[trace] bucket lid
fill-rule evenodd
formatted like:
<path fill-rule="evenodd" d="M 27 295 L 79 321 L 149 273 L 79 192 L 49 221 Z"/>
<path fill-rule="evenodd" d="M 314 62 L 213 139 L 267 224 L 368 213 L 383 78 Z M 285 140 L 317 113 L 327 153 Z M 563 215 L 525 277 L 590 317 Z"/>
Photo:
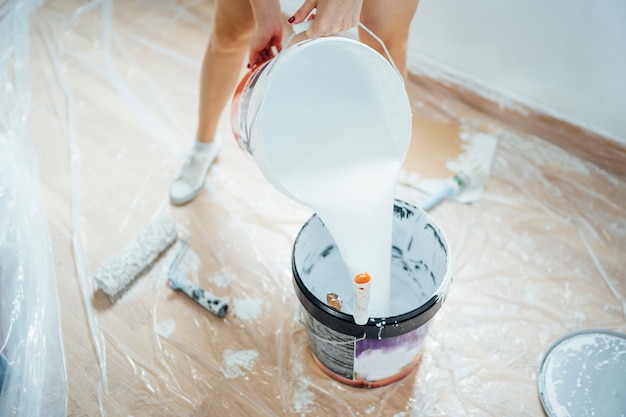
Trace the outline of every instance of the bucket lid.
<path fill-rule="evenodd" d="M 600 329 L 588 329 L 571 333 L 556 341 L 548 350 L 541 364 L 538 380 L 538 387 L 542 405 L 548 417 L 586 415 L 598 417 L 621 416 L 626 415 L 626 334 Z"/>

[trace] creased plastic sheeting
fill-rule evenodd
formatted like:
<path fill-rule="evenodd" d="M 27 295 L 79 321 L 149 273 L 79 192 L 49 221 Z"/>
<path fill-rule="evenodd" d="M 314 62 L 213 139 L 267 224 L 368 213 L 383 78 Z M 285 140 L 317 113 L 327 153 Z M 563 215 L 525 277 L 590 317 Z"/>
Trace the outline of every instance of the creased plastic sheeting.
<path fill-rule="evenodd" d="M 0 416 L 62 416 L 66 415 L 67 389 L 65 359 L 63 349 L 54 263 L 46 216 L 40 200 L 38 170 L 27 123 L 30 103 L 29 55 L 30 51 L 29 16 L 38 6 L 37 2 L 9 1 L 0 6 L 0 158 L 0 353 L 5 356 L 8 365 L 0 393 Z"/>
<path fill-rule="evenodd" d="M 226 116 L 220 129 L 226 143 L 199 197 L 186 207 L 171 207 L 166 190 L 180 165 L 182 151 L 191 145 L 196 124 L 200 64 L 211 28 L 214 2 L 84 1 L 48 1 L 31 18 L 32 57 L 30 67 L 33 96 L 29 126 L 38 158 L 43 201 L 54 245 L 68 374 L 68 416 L 158 415 L 235 416 L 431 416 L 542 415 L 536 381 L 541 358 L 551 343 L 572 330 L 597 327 L 626 332 L 626 279 L 625 182 L 538 139 L 514 132 L 453 102 L 418 89 L 411 94 L 415 112 L 449 123 L 463 124 L 464 131 L 495 135 L 500 143 L 482 200 L 471 207 L 445 202 L 431 213 L 449 238 L 453 259 L 454 276 L 446 302 L 431 323 L 420 368 L 399 382 L 373 390 L 350 388 L 326 376 L 313 361 L 307 343 L 307 333 L 298 320 L 298 302 L 293 289 L 290 265 L 293 241 L 311 212 L 282 196 L 263 178 L 252 160 L 234 143 Z M 179 269 L 192 281 L 229 301 L 229 312 L 221 320 L 166 285 L 167 270 L 181 242 L 168 251 L 113 305 L 91 279 L 96 268 L 125 246 L 148 222 L 166 213 L 192 233 Z M 416 203 L 424 197 L 409 189 L 399 189 L 399 196 Z"/>

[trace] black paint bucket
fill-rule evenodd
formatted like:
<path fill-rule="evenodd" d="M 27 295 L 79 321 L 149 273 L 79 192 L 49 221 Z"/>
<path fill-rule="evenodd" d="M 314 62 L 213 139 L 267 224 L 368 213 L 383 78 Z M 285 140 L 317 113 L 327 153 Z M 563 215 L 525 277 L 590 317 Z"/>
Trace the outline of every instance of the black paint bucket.
<path fill-rule="evenodd" d="M 353 386 L 366 387 L 383 386 L 403 378 L 419 365 L 424 341 L 430 321 L 443 304 L 451 281 L 451 259 L 447 240 L 433 219 L 422 210 L 404 201 L 396 200 L 394 207 L 391 271 L 391 304 L 394 308 L 389 317 L 372 318 L 364 325 L 357 325 L 351 313 L 352 285 L 347 269 L 331 235 L 317 215 L 313 215 L 301 229 L 295 241 L 292 256 L 292 266 L 295 290 L 302 307 L 300 319 L 308 331 L 310 347 L 316 362 L 325 373 L 342 382 Z M 328 305 L 325 298 L 328 293 L 337 294 L 345 300 L 341 311 Z"/>

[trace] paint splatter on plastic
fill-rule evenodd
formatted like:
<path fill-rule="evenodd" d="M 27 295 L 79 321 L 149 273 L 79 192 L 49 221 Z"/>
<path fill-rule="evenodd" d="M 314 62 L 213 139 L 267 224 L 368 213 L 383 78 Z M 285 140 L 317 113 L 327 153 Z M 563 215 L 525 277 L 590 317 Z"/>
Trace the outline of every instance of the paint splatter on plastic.
<path fill-rule="evenodd" d="M 254 367 L 256 361 L 258 357 L 258 352 L 255 350 L 249 350 L 235 351 L 230 349 L 226 349 L 223 354 L 223 362 L 220 370 L 226 379 L 234 379 L 245 375 L 246 371 L 251 371 Z"/>
<path fill-rule="evenodd" d="M 260 298 L 250 298 L 248 299 L 237 299 L 233 300 L 234 309 L 233 310 L 233 314 L 243 321 L 252 321 L 256 319 L 261 315 L 263 308 L 264 300 Z"/>
<path fill-rule="evenodd" d="M 232 282 L 234 278 L 234 273 L 227 267 L 223 267 L 219 272 L 212 276 L 208 277 L 208 281 L 218 287 L 223 288 L 228 288 Z"/>
<path fill-rule="evenodd" d="M 158 323 L 155 327 L 155 332 L 161 336 L 167 338 L 171 336 L 175 330 L 176 326 L 176 321 L 173 319 L 169 319 Z"/>
<path fill-rule="evenodd" d="M 305 340 L 301 338 L 302 342 L 294 345 L 294 351 L 289 363 L 292 374 L 292 379 L 291 383 L 294 388 L 292 399 L 293 411 L 301 415 L 305 415 L 306 413 L 311 411 L 311 407 L 315 399 L 315 395 L 309 388 L 311 381 L 304 373 L 303 359 L 305 352 Z"/>

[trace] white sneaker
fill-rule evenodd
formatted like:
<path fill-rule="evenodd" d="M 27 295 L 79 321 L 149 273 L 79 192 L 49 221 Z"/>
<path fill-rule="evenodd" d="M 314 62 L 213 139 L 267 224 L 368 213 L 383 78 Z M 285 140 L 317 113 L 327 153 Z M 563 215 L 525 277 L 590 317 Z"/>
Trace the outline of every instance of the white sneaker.
<path fill-rule="evenodd" d="M 188 203 L 196 197 L 204 185 L 209 168 L 216 158 L 221 148 L 222 142 L 220 137 L 216 136 L 215 141 L 202 150 L 198 150 L 194 147 L 187 156 L 177 176 L 170 186 L 170 200 L 173 205 L 182 205 Z"/>

